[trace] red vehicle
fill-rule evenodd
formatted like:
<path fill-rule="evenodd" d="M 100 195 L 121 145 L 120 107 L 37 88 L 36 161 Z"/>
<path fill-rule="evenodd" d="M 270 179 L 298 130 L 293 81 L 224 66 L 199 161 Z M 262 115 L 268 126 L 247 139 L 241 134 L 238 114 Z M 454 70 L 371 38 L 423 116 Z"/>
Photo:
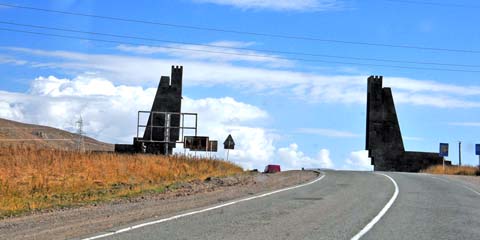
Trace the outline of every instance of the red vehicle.
<path fill-rule="evenodd" d="M 280 165 L 267 165 L 265 168 L 264 172 L 267 173 L 272 173 L 281 172 L 281 168 Z"/>

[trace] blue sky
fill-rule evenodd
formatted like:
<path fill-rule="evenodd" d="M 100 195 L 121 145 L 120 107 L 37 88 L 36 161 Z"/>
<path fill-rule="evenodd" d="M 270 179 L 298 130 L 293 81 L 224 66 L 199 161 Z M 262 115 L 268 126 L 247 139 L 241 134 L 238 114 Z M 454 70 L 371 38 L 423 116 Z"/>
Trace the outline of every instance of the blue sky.
<path fill-rule="evenodd" d="M 70 130 L 74 129 L 74 123 L 80 114 L 85 118 L 87 134 L 108 142 L 129 142 L 135 131 L 135 111 L 149 109 L 156 86 L 161 75 L 169 75 L 171 65 L 184 65 L 184 111 L 200 112 L 200 133 L 222 140 L 230 132 L 237 140 L 238 149 L 231 153 L 232 159 L 247 168 L 261 168 L 268 163 L 280 163 L 289 168 L 321 166 L 342 169 L 370 169 L 364 152 L 366 79 L 369 75 L 384 75 L 384 86 L 392 87 L 406 150 L 437 151 L 439 142 L 450 142 L 450 160 L 458 161 L 457 140 L 463 141 L 463 162 L 472 165 L 479 161 L 474 152 L 474 144 L 479 143 L 480 73 L 480 35 L 475 23 L 480 22 L 476 1 L 452 1 L 437 5 L 401 1 L 313 0 L 261 0 L 97 1 L 9 1 L 5 3 L 56 10 L 180 25 L 321 39 L 311 40 L 283 38 L 118 21 L 0 6 L 0 28 L 118 41 L 114 43 L 60 38 L 0 30 L 0 117 L 21 121 L 48 125 Z M 109 37 L 25 27 L 6 23 L 25 24 L 74 30 L 122 35 L 170 41 L 164 42 Z M 267 50 L 336 56 L 338 58 L 265 52 L 259 50 Z M 357 42 L 394 45 L 389 47 L 360 44 L 349 44 L 344 42 Z M 372 66 L 367 64 L 400 66 L 403 68 Z M 364 60 L 364 58 L 391 60 L 400 62 Z M 213 45 L 222 47 L 187 45 L 182 43 Z M 428 50 L 424 48 L 436 48 L 445 50 Z M 433 65 L 418 62 L 442 63 Z M 297 58 L 313 60 L 303 62 Z"/>

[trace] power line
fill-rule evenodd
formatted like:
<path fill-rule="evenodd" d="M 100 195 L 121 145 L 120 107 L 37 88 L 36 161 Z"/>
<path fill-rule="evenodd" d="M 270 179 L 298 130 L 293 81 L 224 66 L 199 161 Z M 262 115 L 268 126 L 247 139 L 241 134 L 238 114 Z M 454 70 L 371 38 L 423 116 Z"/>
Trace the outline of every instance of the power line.
<path fill-rule="evenodd" d="M 398 60 L 378 58 L 353 57 L 349 56 L 344 56 L 321 54 L 300 52 L 284 51 L 261 49 L 238 47 L 225 46 L 221 46 L 209 44 L 203 44 L 181 41 L 176 41 L 152 38 L 141 37 L 129 35 L 122 35 L 116 34 L 87 31 L 77 30 L 70 28 L 69 29 L 46 26 L 27 24 L 12 22 L 0 21 L 0 24 L 4 24 L 18 26 L 59 31 L 60 31 L 95 35 L 130 39 L 151 41 L 158 42 L 177 44 L 182 44 L 196 46 L 216 48 L 249 51 L 283 54 L 306 56 L 319 57 L 336 58 L 341 59 L 358 60 L 362 60 L 382 62 L 404 63 L 411 64 L 434 65 L 444 66 L 465 67 L 480 67 L 480 65 L 446 63 L 432 62 L 414 61 Z"/>
<path fill-rule="evenodd" d="M 109 40 L 92 38 L 57 34 L 46 33 L 21 30 L 5 28 L 0 28 L 0 31 L 5 31 L 23 33 L 31 34 L 35 35 L 55 37 L 68 39 L 83 40 L 100 42 L 141 46 L 157 47 L 158 48 L 180 50 L 184 51 L 199 52 L 219 54 L 229 55 L 244 56 L 285 60 L 289 60 L 309 62 L 318 62 L 336 64 L 370 66 L 405 69 L 422 70 L 441 71 L 456 72 L 475 73 L 479 73 L 480 70 L 454 69 L 442 68 L 437 68 L 415 67 L 408 66 L 388 65 L 381 64 L 363 63 L 353 62 L 331 61 L 315 59 L 293 58 L 282 57 L 278 56 L 268 56 L 255 54 L 251 54 L 237 53 L 216 51 L 186 48 L 170 46 L 166 46 L 147 44 L 141 44 L 122 41 L 114 40 Z"/>
<path fill-rule="evenodd" d="M 229 33 L 254 36 L 258 36 L 275 38 L 299 40 L 314 41 L 333 43 L 344 44 L 369 46 L 384 47 L 409 49 L 424 50 L 449 52 L 466 53 L 480 53 L 480 50 L 459 49 L 447 48 L 441 48 L 407 45 L 402 45 L 370 42 L 354 41 L 321 38 L 305 36 L 295 35 L 277 34 L 257 32 L 218 28 L 189 25 L 185 25 L 162 22 L 151 21 L 127 18 L 115 17 L 90 14 L 66 11 L 55 10 L 36 7 L 17 5 L 4 3 L 0 3 L 0 6 L 3 6 L 12 8 L 23 9 L 68 15 L 95 18 L 100 19 L 135 23 L 152 25 L 176 28 L 216 32 Z"/>
<path fill-rule="evenodd" d="M 463 4 L 453 3 L 438 2 L 426 1 L 422 1 L 404 0 L 386 0 L 384 1 L 398 3 L 415 4 L 435 6 L 446 7 L 468 8 L 480 8 L 480 5 Z"/>

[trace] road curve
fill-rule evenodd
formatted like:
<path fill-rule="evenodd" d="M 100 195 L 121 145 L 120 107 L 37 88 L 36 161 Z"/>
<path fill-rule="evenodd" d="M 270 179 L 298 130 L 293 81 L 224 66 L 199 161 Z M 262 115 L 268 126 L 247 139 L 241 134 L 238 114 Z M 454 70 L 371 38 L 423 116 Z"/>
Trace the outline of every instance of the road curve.
<path fill-rule="evenodd" d="M 419 240 L 426 239 L 480 239 L 480 195 L 479 193 L 460 182 L 453 181 L 445 177 L 425 174 L 399 173 L 387 173 L 399 184 L 400 192 L 398 198 L 395 203 L 384 216 L 381 221 L 368 232 L 362 239 L 415 239 Z"/>
<path fill-rule="evenodd" d="M 294 189 L 197 214 L 112 235 L 101 239 L 350 239 L 367 226 L 385 207 L 396 191 L 393 182 L 385 176 L 370 172 L 326 171 L 324 179 L 303 187 Z M 436 176 L 421 174 L 384 173 L 392 178 L 398 185 L 399 193 L 392 205 L 378 221 L 360 239 L 480 239 L 480 194 L 464 187 L 460 183 Z M 129 226 L 121 226 L 111 231 L 122 229 Z M 156 221 L 152 219 L 144 222 Z"/>
<path fill-rule="evenodd" d="M 364 227 L 384 206 L 394 192 L 394 188 L 390 180 L 383 176 L 369 172 L 353 172 L 327 171 L 324 179 L 308 186 L 283 192 L 263 198 L 248 201 L 195 215 L 137 229 L 104 238 L 105 239 L 349 239 Z M 123 226 L 113 230 L 118 230 L 127 226 Z"/>

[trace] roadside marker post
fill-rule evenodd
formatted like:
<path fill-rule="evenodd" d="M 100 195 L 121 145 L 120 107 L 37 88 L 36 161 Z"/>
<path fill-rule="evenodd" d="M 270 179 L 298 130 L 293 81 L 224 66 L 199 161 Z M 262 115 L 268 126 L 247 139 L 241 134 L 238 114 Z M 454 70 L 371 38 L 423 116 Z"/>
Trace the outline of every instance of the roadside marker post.
<path fill-rule="evenodd" d="M 445 173 L 445 157 L 449 156 L 448 155 L 449 149 L 449 144 L 447 143 L 440 143 L 439 152 L 439 156 L 443 157 L 442 161 L 443 163 L 443 170 Z"/>
<path fill-rule="evenodd" d="M 459 166 L 462 166 L 461 157 L 462 157 L 461 154 L 461 146 L 462 142 L 460 140 L 459 143 Z"/>
<path fill-rule="evenodd" d="M 479 159 L 479 160 L 478 168 L 480 169 L 480 144 L 476 144 L 475 147 L 476 151 L 476 155 L 478 155 Z"/>

